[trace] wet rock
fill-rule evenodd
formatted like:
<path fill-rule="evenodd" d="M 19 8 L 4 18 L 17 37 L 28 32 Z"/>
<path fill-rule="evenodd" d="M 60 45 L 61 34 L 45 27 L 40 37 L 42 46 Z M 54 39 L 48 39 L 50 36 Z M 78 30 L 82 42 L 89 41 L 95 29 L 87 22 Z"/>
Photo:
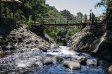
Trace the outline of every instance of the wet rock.
<path fill-rule="evenodd" d="M 34 63 L 33 62 L 32 67 L 42 67 L 43 65 L 41 61 L 38 61 Z"/>
<path fill-rule="evenodd" d="M 112 74 L 112 64 L 108 69 L 109 74 Z"/>
<path fill-rule="evenodd" d="M 32 67 L 35 65 L 38 65 L 36 63 L 36 59 L 30 58 L 26 58 L 28 59 L 21 60 L 17 60 L 16 62 L 16 66 L 21 68 Z"/>
<path fill-rule="evenodd" d="M 86 65 L 87 63 L 86 64 L 87 59 L 86 58 L 82 58 L 77 61 L 79 61 L 81 65 Z"/>
<path fill-rule="evenodd" d="M 112 62 L 104 60 L 99 60 L 98 63 L 98 65 L 108 68 L 112 63 Z"/>
<path fill-rule="evenodd" d="M 63 57 L 61 56 L 54 56 L 54 59 L 58 62 L 62 62 L 63 61 Z"/>
<path fill-rule="evenodd" d="M 64 61 L 63 65 L 65 65 L 63 66 L 72 70 L 80 69 L 81 67 L 80 63 L 79 62 L 71 61 Z"/>
<path fill-rule="evenodd" d="M 86 62 L 88 66 L 96 66 L 97 64 L 97 59 L 87 59 L 87 61 Z"/>
<path fill-rule="evenodd" d="M 53 64 L 53 60 L 52 57 L 45 57 L 47 58 L 43 59 L 43 64 L 46 65 Z"/>

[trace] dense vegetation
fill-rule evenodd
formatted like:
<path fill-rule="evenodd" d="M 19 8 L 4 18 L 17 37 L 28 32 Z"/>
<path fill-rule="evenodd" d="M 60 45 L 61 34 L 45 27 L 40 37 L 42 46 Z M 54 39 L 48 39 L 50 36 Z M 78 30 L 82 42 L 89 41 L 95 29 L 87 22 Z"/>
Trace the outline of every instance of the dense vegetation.
<path fill-rule="evenodd" d="M 76 16 L 75 16 L 68 11 L 69 10 L 64 10 L 59 12 L 55 7 L 51 6 L 50 6 L 47 4 L 46 4 L 45 0 L 19 0 L 23 3 L 17 5 L 15 8 L 16 8 L 15 18 L 19 21 L 17 22 L 24 23 L 28 24 L 29 23 L 31 25 L 30 23 L 33 22 L 40 23 L 40 22 L 55 23 L 67 23 L 67 21 L 72 19 L 74 20 L 68 22 L 82 22 L 87 21 L 87 15 L 85 14 L 80 13 L 82 12 L 78 12 Z M 106 10 L 108 17 L 111 13 L 112 16 L 112 0 L 101 0 L 101 2 L 97 3 L 96 6 L 98 7 L 103 6 L 108 10 Z M 3 12 L 2 16 L 5 17 L 11 17 L 12 15 L 13 7 L 10 5 L 6 3 L 7 4 L 2 4 L 2 14 Z M 6 15 L 7 14 L 9 15 Z"/>
<path fill-rule="evenodd" d="M 56 43 L 57 41 L 57 44 L 62 45 L 66 45 L 67 41 L 71 38 L 71 35 L 72 37 L 75 33 L 80 32 L 81 29 L 75 26 L 73 27 L 68 27 L 70 28 L 66 27 L 55 27 L 51 26 L 51 27 L 48 28 L 50 29 L 45 29 L 45 31 L 49 36 L 53 38 Z"/>
<path fill-rule="evenodd" d="M 96 7 L 101 7 L 102 6 L 106 8 L 105 12 L 106 10 L 105 14 L 106 14 L 104 18 L 104 21 L 107 25 L 107 30 L 112 31 L 112 25 L 111 27 L 112 23 L 112 0 L 100 0 L 102 1 L 98 3 L 97 2 Z"/>
<path fill-rule="evenodd" d="M 112 15 L 112 0 L 100 0 L 102 1 L 98 3 L 97 2 L 96 7 L 101 7 L 102 6 L 106 8 L 106 10 L 104 11 L 107 11 L 103 13 L 107 13 L 106 14 L 107 17 L 111 17 Z"/>
<path fill-rule="evenodd" d="M 15 11 L 16 11 L 15 15 L 16 21 L 17 19 L 19 23 L 24 23 L 32 25 L 30 23 L 34 22 L 39 23 L 45 22 L 48 23 L 67 23 L 67 21 L 73 19 L 73 20 L 69 22 L 78 22 L 76 21 L 80 22 L 79 21 L 81 22 L 81 17 L 85 17 L 86 16 L 82 16 L 84 15 L 80 12 L 75 16 L 68 11 L 69 10 L 64 10 L 59 12 L 55 7 L 51 6 L 50 6 L 47 4 L 46 4 L 45 0 L 19 0 L 23 3 L 19 4 L 18 4 L 14 7 L 16 8 Z M 3 3 L 2 6 L 2 16 L 5 17 L 11 17 L 12 15 L 13 7 L 10 5 L 6 3 L 5 6 Z"/>

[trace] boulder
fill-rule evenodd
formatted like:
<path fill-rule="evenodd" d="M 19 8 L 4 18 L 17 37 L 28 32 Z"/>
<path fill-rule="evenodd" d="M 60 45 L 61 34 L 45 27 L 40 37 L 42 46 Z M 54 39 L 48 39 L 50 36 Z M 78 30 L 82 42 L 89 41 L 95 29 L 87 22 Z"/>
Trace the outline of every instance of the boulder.
<path fill-rule="evenodd" d="M 109 74 L 112 74 L 112 64 L 108 69 Z"/>
<path fill-rule="evenodd" d="M 88 66 L 96 66 L 97 64 L 97 59 L 87 59 L 87 61 L 86 62 Z"/>
<path fill-rule="evenodd" d="M 43 64 L 46 65 L 53 64 L 53 61 L 52 57 L 45 57 L 43 60 Z"/>
<path fill-rule="evenodd" d="M 82 58 L 77 61 L 79 61 L 81 65 L 86 65 L 87 63 L 86 64 L 87 58 Z"/>
<path fill-rule="evenodd" d="M 104 60 L 99 60 L 98 63 L 98 65 L 108 68 L 112 63 L 112 62 Z"/>
<path fill-rule="evenodd" d="M 61 56 L 54 56 L 54 59 L 58 62 L 62 62 L 63 61 L 63 57 Z"/>
<path fill-rule="evenodd" d="M 80 63 L 79 62 L 71 61 L 64 61 L 63 65 L 65 65 L 63 66 L 72 70 L 80 69 L 81 67 Z"/>

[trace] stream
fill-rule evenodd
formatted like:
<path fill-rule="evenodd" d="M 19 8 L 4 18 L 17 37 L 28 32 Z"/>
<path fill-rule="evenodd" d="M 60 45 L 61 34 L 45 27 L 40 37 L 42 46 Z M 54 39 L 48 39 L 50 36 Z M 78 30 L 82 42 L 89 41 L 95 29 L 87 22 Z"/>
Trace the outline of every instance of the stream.
<path fill-rule="evenodd" d="M 101 66 L 97 66 L 97 58 L 91 56 L 90 54 L 86 53 L 81 53 L 70 50 L 69 51 L 69 47 L 65 46 L 60 46 L 58 47 L 52 47 L 46 52 L 44 52 L 36 48 L 34 49 L 30 49 L 16 50 L 15 53 L 13 53 L 9 55 L 3 56 L 5 57 L 0 58 L 0 74 L 107 74 L 107 73 L 103 67 Z M 67 68 L 63 66 L 63 62 L 66 60 L 79 61 L 83 59 L 85 59 L 87 60 L 83 62 L 86 62 L 86 65 L 82 64 L 81 63 L 81 68 L 76 70 L 74 70 Z M 50 59 L 50 63 L 46 63 L 49 61 L 45 62 L 47 61 L 44 61 Z"/>

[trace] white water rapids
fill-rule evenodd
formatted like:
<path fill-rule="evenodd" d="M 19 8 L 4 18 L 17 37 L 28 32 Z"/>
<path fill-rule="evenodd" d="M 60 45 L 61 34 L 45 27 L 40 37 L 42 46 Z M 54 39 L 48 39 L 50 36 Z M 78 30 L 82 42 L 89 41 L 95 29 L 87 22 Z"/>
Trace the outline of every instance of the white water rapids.
<path fill-rule="evenodd" d="M 62 60 L 61 64 L 57 64 L 58 62 L 51 66 L 51 65 L 46 67 L 48 67 L 47 69 L 43 64 L 43 62 L 44 58 L 48 56 L 49 55 L 53 57 L 58 56 L 62 57 L 64 60 L 68 60 L 65 58 L 71 58 L 73 60 L 77 60 L 77 61 L 83 58 L 85 58 L 88 60 L 86 61 L 88 66 L 92 64 L 96 65 L 97 63 L 97 59 L 94 58 L 88 54 L 84 53 L 79 53 L 72 50 L 69 50 L 69 47 L 63 46 L 58 46 L 60 47 L 55 47 L 51 49 L 46 52 L 42 52 L 42 51 L 36 48 L 34 49 L 24 49 L 24 51 L 18 52 L 14 53 L 10 55 L 8 55 L 2 58 L 0 58 L 0 74 L 4 73 L 13 74 L 23 74 L 24 72 L 28 72 L 27 74 L 30 74 L 28 71 L 32 70 L 30 71 L 32 71 L 31 74 L 64 74 L 69 74 L 69 71 L 67 71 L 62 67 L 60 67 L 63 62 Z M 100 73 L 105 74 L 105 73 L 101 67 L 97 67 L 88 69 L 84 71 L 84 70 L 86 66 L 82 66 L 82 69 L 81 70 L 77 70 L 76 74 L 77 73 L 83 72 L 83 74 L 86 74 L 85 71 L 91 72 L 91 70 L 97 70 L 95 71 L 96 73 L 94 74 L 96 74 Z M 36 69 L 32 69 L 35 68 L 36 65 Z M 74 74 L 75 74 L 74 70 L 73 73 Z M 52 72 L 54 73 L 49 73 Z"/>

